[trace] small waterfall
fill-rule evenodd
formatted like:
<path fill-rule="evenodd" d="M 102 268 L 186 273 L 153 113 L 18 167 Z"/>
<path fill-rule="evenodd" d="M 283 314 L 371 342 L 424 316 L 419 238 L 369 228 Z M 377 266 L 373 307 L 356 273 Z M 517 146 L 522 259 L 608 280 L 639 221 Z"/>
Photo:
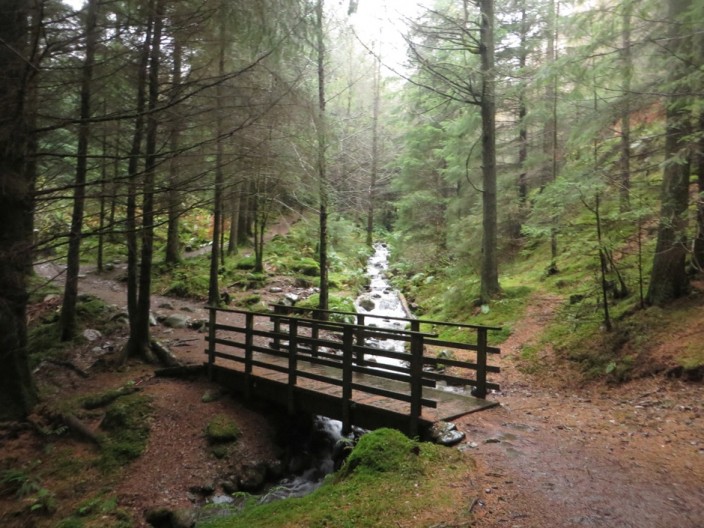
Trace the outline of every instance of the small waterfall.
<path fill-rule="evenodd" d="M 260 499 L 259 503 L 267 503 L 287 498 L 304 496 L 312 492 L 320 486 L 326 476 L 335 470 L 341 459 L 341 451 L 344 447 L 344 442 L 342 434 L 342 422 L 320 416 L 316 416 L 314 421 L 312 437 L 309 448 L 312 452 L 309 466 L 299 474 L 294 475 L 284 478 L 273 487 Z"/>

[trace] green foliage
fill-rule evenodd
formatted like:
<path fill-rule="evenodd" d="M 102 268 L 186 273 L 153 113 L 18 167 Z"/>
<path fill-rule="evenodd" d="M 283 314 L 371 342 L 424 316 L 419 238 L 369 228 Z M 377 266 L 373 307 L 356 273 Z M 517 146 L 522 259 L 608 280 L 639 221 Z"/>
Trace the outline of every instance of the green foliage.
<path fill-rule="evenodd" d="M 129 528 L 133 526 L 132 521 L 127 513 L 118 508 L 118 502 L 116 497 L 112 495 L 99 494 L 93 497 L 83 500 L 76 508 L 74 513 L 69 517 L 62 520 L 57 524 L 57 528 L 82 528 L 91 526 L 108 526 L 116 528 Z"/>
<path fill-rule="evenodd" d="M 56 510 L 57 504 L 55 496 L 51 491 L 44 487 L 35 474 L 36 467 L 42 462 L 38 461 L 25 468 L 10 468 L 0 472 L 0 494 L 14 494 L 18 499 L 22 499 L 26 506 L 27 511 L 34 513 L 51 513 Z"/>
<path fill-rule="evenodd" d="M 315 277 L 320 275 L 320 267 L 318 262 L 311 258 L 304 257 L 295 260 L 292 262 L 290 267 L 292 271 L 296 273 L 300 273 L 306 276 L 311 276 Z"/>
<path fill-rule="evenodd" d="M 60 338 L 59 311 L 51 312 L 29 326 L 28 331 L 28 350 L 30 361 L 30 365 L 33 369 L 46 358 L 59 358 L 79 344 L 85 341 L 79 332 L 84 328 L 88 327 L 99 330 L 103 335 L 109 335 L 116 329 L 117 325 L 111 318 L 115 313 L 115 308 L 108 305 L 98 298 L 86 295 L 80 295 L 76 304 L 77 320 L 79 331 L 77 336 L 72 341 L 62 342 Z"/>
<path fill-rule="evenodd" d="M 153 276 L 154 291 L 164 295 L 186 298 L 203 299 L 207 297 L 209 280 L 210 260 L 209 254 L 184 260 L 176 266 L 170 266 L 162 263 L 155 266 Z"/>
<path fill-rule="evenodd" d="M 210 444 L 215 444 L 230 443 L 236 441 L 240 435 L 240 430 L 236 423 L 226 416 L 220 414 L 213 417 L 206 426 L 205 431 L 206 438 Z"/>
<path fill-rule="evenodd" d="M 329 304 L 328 310 L 355 313 L 354 300 L 349 297 L 332 294 L 328 298 Z M 308 314 L 310 317 L 319 306 L 319 294 L 316 293 L 298 303 L 295 307 L 309 310 Z M 354 323 L 355 319 L 354 315 L 330 314 L 330 320 L 338 322 Z"/>
<path fill-rule="evenodd" d="M 249 294 L 244 296 L 237 298 L 237 303 L 242 306 L 247 307 L 251 307 L 261 302 L 261 296 L 258 294 Z"/>
<path fill-rule="evenodd" d="M 235 268 L 239 270 L 254 270 L 256 266 L 256 258 L 253 256 L 244 256 L 246 257 L 239 258 L 235 264 Z"/>
<path fill-rule="evenodd" d="M 13 494 L 20 498 L 24 498 L 38 491 L 41 487 L 39 483 L 32 474 L 33 471 L 40 462 L 35 462 L 27 468 L 9 468 L 0 472 L 0 495 Z"/>

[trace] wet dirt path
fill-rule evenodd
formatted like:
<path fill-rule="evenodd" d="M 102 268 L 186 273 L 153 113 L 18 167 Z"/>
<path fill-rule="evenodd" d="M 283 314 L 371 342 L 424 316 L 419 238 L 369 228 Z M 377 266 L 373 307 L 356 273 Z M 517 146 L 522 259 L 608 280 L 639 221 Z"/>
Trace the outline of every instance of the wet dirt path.
<path fill-rule="evenodd" d="M 704 387 L 662 378 L 643 380 L 618 387 L 597 386 L 571 389 L 566 379 L 555 382 L 555 388 L 542 388 L 515 367 L 522 345 L 531 341 L 553 312 L 559 300 L 547 297 L 535 300 L 525 318 L 502 348 L 502 393 L 490 396 L 501 402 L 501 407 L 466 416 L 456 422 L 459 428 L 467 433 L 467 440 L 459 447 L 470 451 L 477 461 L 478 471 L 470 486 L 476 490 L 469 505 L 475 515 L 478 528 L 501 526 L 528 528 L 556 527 L 663 528 L 701 528 L 704 524 Z"/>

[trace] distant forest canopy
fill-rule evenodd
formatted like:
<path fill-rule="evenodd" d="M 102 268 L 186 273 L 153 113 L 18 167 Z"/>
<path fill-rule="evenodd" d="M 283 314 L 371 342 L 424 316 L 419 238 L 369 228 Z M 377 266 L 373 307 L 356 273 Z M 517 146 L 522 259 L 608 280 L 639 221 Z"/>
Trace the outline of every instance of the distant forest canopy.
<path fill-rule="evenodd" d="M 314 214 L 319 220 L 320 308 L 328 307 L 328 215 L 347 215 L 366 230 L 369 244 L 378 231 L 391 231 L 395 249 L 409 272 L 451 266 L 479 276 L 478 300 L 487 304 L 501 292 L 500 265 L 521 251 L 550 251 L 548 273 L 558 273 L 564 248 L 596 256 L 606 306 L 606 288 L 627 288 L 617 270 L 626 250 L 637 259 L 641 302 L 662 305 L 688 292 L 688 272 L 704 266 L 704 62 L 704 3 L 696 1 L 433 0 L 413 18 L 392 17 L 405 23 L 406 64 L 400 67 L 379 41 L 360 39 L 358 28 L 370 22 L 355 11 L 371 0 L 339 2 L 316 0 L 88 0 L 78 11 L 56 0 L 3 0 L 0 4 L 0 116 L 0 224 L 0 362 L 0 407 L 7 416 L 22 416 L 36 398 L 26 360 L 27 279 L 37 256 L 56 255 L 67 263 L 61 320 L 63 340 L 74 336 L 77 286 L 83 244 L 93 244 L 99 270 L 105 265 L 107 243 L 126 247 L 130 339 L 125 353 L 153 361 L 148 322 L 152 264 L 158 260 L 178 264 L 186 241 L 181 239 L 183 217 L 193 213 L 207 216 L 212 226 L 211 303 L 218 303 L 218 261 L 251 242 L 261 270 L 266 223 L 289 210 Z"/>

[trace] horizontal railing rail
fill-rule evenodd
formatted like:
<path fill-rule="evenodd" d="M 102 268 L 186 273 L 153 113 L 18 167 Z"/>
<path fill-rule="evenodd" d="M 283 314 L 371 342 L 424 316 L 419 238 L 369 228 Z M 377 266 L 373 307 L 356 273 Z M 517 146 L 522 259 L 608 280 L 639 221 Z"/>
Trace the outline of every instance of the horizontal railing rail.
<path fill-rule="evenodd" d="M 451 326 L 463 326 L 477 331 L 477 344 L 457 343 L 439 339 L 436 333 L 420 331 L 420 324 L 429 322 L 415 319 L 385 318 L 409 322 L 411 328 L 401 329 L 364 325 L 369 314 L 352 314 L 336 311 L 325 311 L 329 314 L 353 315 L 359 324 L 327 320 L 322 321 L 291 314 L 302 314 L 303 310 L 275 304 L 275 312 L 254 312 L 231 308 L 209 307 L 208 345 L 207 352 L 210 372 L 218 359 L 243 365 L 245 380 L 244 393 L 249 396 L 255 368 L 269 372 L 289 387 L 289 401 L 293 403 L 299 377 L 339 388 L 344 427 L 349 427 L 354 391 L 373 395 L 410 404 L 409 418 L 411 431 L 417 430 L 423 407 L 434 408 L 438 405 L 435 400 L 423 396 L 423 387 L 435 387 L 437 382 L 474 386 L 473 394 L 483 398 L 489 389 L 498 389 L 499 385 L 486 381 L 487 372 L 499 372 L 499 368 L 485 364 L 487 354 L 500 351 L 487 345 L 487 331 L 496 328 L 440 322 L 431 323 Z M 475 362 L 424 356 L 424 350 L 430 346 L 451 346 L 458 349 L 475 351 L 478 356 Z M 379 341 L 391 339 L 406 343 L 407 352 L 388 351 L 368 343 L 371 338 Z M 244 316 L 244 325 L 218 322 L 218 313 L 230 313 Z M 408 388 L 403 390 L 384 386 L 382 379 L 402 383 Z M 475 371 L 474 378 L 457 375 L 457 371 Z M 385 364 L 384 359 L 395 360 L 398 364 Z M 445 373 L 444 369 L 452 369 L 452 373 Z"/>

